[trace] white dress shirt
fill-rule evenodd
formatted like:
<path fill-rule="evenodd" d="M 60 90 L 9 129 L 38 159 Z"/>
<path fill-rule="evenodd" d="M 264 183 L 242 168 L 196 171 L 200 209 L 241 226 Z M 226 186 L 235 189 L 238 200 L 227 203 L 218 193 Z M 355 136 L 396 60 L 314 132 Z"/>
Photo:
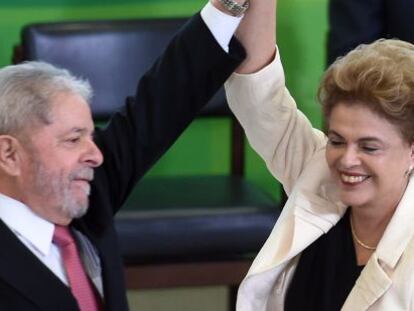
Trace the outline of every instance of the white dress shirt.
<path fill-rule="evenodd" d="M 24 204 L 9 197 L 2 194 L 0 194 L 0 218 L 29 250 L 55 274 L 60 279 L 68 286 L 68 282 L 59 249 L 52 241 L 54 230 L 54 224 L 40 217 Z"/>
<path fill-rule="evenodd" d="M 229 43 L 237 28 L 242 20 L 243 16 L 237 17 L 232 16 L 224 13 L 215 8 L 209 1 L 201 11 L 200 14 L 203 20 L 206 24 L 212 34 L 221 47 L 227 52 L 229 51 Z"/>

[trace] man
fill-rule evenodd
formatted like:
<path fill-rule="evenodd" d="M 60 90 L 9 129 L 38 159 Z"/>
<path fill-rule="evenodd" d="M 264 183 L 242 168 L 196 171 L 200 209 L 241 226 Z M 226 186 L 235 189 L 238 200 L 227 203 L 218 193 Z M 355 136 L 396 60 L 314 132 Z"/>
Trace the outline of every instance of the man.
<path fill-rule="evenodd" d="M 173 142 L 244 57 L 244 51 L 236 40 L 229 41 L 240 20 L 223 14 L 209 4 L 200 13 L 193 17 L 186 26 L 172 41 L 166 51 L 140 82 L 133 104 L 128 104 L 123 111 L 115 115 L 107 127 L 94 133 L 92 117 L 87 102 L 90 96 L 89 85 L 66 72 L 44 63 L 29 63 L 3 68 L 0 72 L 0 245 L 0 305 L 2 310 L 20 311 L 41 310 L 128 310 L 122 269 L 113 217 L 127 197 L 134 185 Z M 231 2 L 213 0 L 214 6 L 229 14 L 238 14 Z M 153 127 L 162 129 L 163 136 L 154 136 Z M 223 17 L 228 27 L 222 28 Z M 235 5 L 242 11 L 244 7 Z"/>

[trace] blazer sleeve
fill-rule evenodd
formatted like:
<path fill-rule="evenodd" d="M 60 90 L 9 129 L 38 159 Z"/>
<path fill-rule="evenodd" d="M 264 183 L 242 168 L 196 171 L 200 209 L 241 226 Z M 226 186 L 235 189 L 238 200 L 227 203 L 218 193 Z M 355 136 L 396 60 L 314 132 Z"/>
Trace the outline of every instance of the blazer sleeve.
<path fill-rule="evenodd" d="M 285 86 L 285 77 L 278 52 L 274 61 L 269 65 L 256 73 L 247 75 L 233 74 L 225 84 L 229 105 L 246 132 L 247 137 L 252 147 L 264 160 L 269 170 L 283 185 L 285 191 L 289 194 L 302 171 L 314 154 L 326 145 L 326 137 L 321 131 L 314 129 L 304 114 L 298 110 L 294 100 Z"/>
<path fill-rule="evenodd" d="M 104 164 L 97 169 L 96 182 L 103 192 L 109 193 L 113 212 L 117 211 L 126 199 L 135 184 L 166 151 L 189 124 L 200 110 L 223 84 L 245 56 L 244 50 L 234 38 L 230 43 L 230 50 L 227 54 L 218 44 L 199 15 L 199 13 L 189 20 L 169 44 L 164 52 L 145 75 L 140 80 L 133 100 L 128 102 L 122 111 L 114 115 L 107 126 L 101 130 L 97 130 L 95 139 L 104 156 Z"/>

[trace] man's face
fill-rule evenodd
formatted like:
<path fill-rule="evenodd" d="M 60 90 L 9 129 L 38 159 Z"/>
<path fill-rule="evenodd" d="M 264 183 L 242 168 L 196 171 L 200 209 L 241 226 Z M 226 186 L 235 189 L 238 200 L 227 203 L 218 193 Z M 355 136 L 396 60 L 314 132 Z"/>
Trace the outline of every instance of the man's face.
<path fill-rule="evenodd" d="M 30 142 L 24 147 L 25 151 L 22 163 L 22 178 L 21 182 L 24 193 L 24 203 L 40 216 L 54 223 L 66 225 L 74 218 L 81 217 L 87 211 L 90 188 L 90 182 L 93 178 L 93 168 L 102 164 L 103 158 L 101 153 L 93 141 L 93 123 L 89 107 L 81 97 L 66 93 L 62 93 L 55 97 L 51 115 L 51 124 L 38 126 L 32 133 L 27 133 Z"/>

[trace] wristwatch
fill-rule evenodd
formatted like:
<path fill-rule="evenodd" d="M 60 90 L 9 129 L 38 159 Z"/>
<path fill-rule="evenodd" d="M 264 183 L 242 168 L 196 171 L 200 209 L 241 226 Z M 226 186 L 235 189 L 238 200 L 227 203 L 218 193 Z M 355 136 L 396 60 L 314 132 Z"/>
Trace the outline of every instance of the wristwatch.
<path fill-rule="evenodd" d="M 219 0 L 219 1 L 228 12 L 232 15 L 238 17 L 244 14 L 247 9 L 248 9 L 249 5 L 249 1 L 247 0 L 242 4 L 240 4 L 236 2 L 233 0 Z"/>

